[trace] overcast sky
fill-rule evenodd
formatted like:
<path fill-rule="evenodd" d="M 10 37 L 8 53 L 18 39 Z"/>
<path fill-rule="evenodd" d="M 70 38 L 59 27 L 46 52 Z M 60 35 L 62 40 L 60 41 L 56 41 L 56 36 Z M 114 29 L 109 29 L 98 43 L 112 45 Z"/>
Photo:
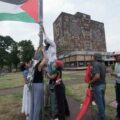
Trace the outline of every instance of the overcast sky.
<path fill-rule="evenodd" d="M 48 35 L 52 40 L 53 38 L 53 23 L 58 16 L 61 12 L 65 12 L 69 13 L 74 14 L 77 12 L 80 12 L 91 15 L 91 19 L 99 21 L 104 23 L 105 27 L 106 40 L 107 46 L 107 50 L 112 52 L 113 51 L 119 51 L 120 49 L 120 0 L 77 0 L 43 0 L 44 2 L 44 23 L 45 29 Z M 26 40 L 32 40 L 32 41 L 36 48 L 37 47 L 39 43 L 38 30 L 39 32 L 39 26 L 36 24 L 17 22 L 9 22 L 3 21 L 5 22 L 0 22 L 0 35 L 5 35 L 3 36 L 10 35 L 15 41 Z"/>

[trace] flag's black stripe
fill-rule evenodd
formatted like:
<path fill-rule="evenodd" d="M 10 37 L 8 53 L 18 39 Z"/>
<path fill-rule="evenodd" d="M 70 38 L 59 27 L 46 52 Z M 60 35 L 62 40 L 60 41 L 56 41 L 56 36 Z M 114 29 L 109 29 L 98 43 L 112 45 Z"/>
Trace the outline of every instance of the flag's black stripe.
<path fill-rule="evenodd" d="M 1 1 L 13 4 L 17 4 L 18 5 L 23 3 L 27 1 L 28 0 L 0 0 Z"/>

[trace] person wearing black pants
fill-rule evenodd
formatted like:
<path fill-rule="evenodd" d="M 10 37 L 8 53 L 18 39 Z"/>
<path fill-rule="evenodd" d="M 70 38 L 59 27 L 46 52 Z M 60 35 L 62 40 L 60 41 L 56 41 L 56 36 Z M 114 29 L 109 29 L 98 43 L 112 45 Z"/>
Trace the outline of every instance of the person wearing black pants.
<path fill-rule="evenodd" d="M 65 94 L 65 87 L 63 83 L 62 82 L 61 80 L 61 84 L 55 86 L 56 98 L 57 98 L 58 112 L 58 116 L 59 120 L 65 120 L 65 116 L 69 116 L 70 114 L 67 101 Z"/>
<path fill-rule="evenodd" d="M 117 120 L 120 120 L 120 84 L 116 83 L 115 89 L 116 93 L 116 97 L 117 105 L 117 115 L 116 115 L 119 119 Z"/>

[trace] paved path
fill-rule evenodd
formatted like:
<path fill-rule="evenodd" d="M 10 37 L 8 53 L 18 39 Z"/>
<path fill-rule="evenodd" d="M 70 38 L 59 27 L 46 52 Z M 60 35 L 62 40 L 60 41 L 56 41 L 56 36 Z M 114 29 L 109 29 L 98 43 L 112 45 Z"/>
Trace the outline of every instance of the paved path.
<path fill-rule="evenodd" d="M 70 120 L 76 120 L 76 118 L 80 110 L 80 103 L 69 97 L 67 97 L 68 103 L 70 107 L 70 114 L 71 112 Z M 84 120 L 98 120 L 97 114 L 94 109 L 93 111 L 93 108 L 89 108 L 89 109 L 85 116 Z"/>
<path fill-rule="evenodd" d="M 79 102 L 76 101 L 69 97 L 67 97 L 68 102 L 70 110 L 70 115 L 71 113 L 70 120 L 75 120 L 76 117 L 80 109 L 80 105 Z"/>
<path fill-rule="evenodd" d="M 24 86 L 20 86 L 18 87 L 11 88 L 5 89 L 0 89 L 0 96 L 3 95 L 7 95 L 11 94 L 18 93 L 20 92 L 21 94 L 23 87 Z"/>

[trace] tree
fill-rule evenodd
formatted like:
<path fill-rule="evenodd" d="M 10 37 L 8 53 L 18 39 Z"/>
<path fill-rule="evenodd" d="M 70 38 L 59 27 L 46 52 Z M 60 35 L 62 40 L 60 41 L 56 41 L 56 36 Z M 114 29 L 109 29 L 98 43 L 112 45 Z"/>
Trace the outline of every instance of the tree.
<path fill-rule="evenodd" d="M 0 67 L 2 68 L 6 63 L 6 57 L 8 54 L 8 48 L 10 44 L 11 39 L 9 42 L 6 38 L 7 37 L 0 36 Z"/>
<path fill-rule="evenodd" d="M 17 67 L 20 62 L 19 54 L 18 45 L 16 42 L 15 44 L 13 44 L 11 52 L 11 55 L 12 63 L 16 69 L 17 71 Z"/>
<path fill-rule="evenodd" d="M 6 66 L 4 65 L 8 66 L 10 71 L 11 71 L 12 64 L 13 66 L 14 64 L 16 68 L 17 66 L 20 61 L 18 56 L 17 43 L 18 42 L 16 42 L 9 36 L 3 37 L 5 36 L 0 36 L 0 59 L 1 63 L 0 61 L 0 67 L 3 68 L 3 66 Z"/>
<path fill-rule="evenodd" d="M 32 59 L 32 58 L 34 54 L 34 46 L 33 46 L 31 41 L 30 40 L 26 41 L 28 40 L 24 40 L 18 43 L 13 40 L 10 36 L 0 36 L 0 68 L 3 68 L 4 66 L 8 66 L 10 71 L 11 71 L 12 66 L 14 66 L 17 70 L 18 63 L 19 65 L 20 60 L 24 61 L 28 61 L 28 60 Z"/>
<path fill-rule="evenodd" d="M 33 58 L 34 54 L 35 50 L 34 52 L 34 46 L 33 46 L 31 41 L 30 40 L 26 41 L 28 40 L 22 40 L 24 41 L 20 41 L 18 45 L 19 45 L 20 55 L 22 61 L 27 61 Z"/>

